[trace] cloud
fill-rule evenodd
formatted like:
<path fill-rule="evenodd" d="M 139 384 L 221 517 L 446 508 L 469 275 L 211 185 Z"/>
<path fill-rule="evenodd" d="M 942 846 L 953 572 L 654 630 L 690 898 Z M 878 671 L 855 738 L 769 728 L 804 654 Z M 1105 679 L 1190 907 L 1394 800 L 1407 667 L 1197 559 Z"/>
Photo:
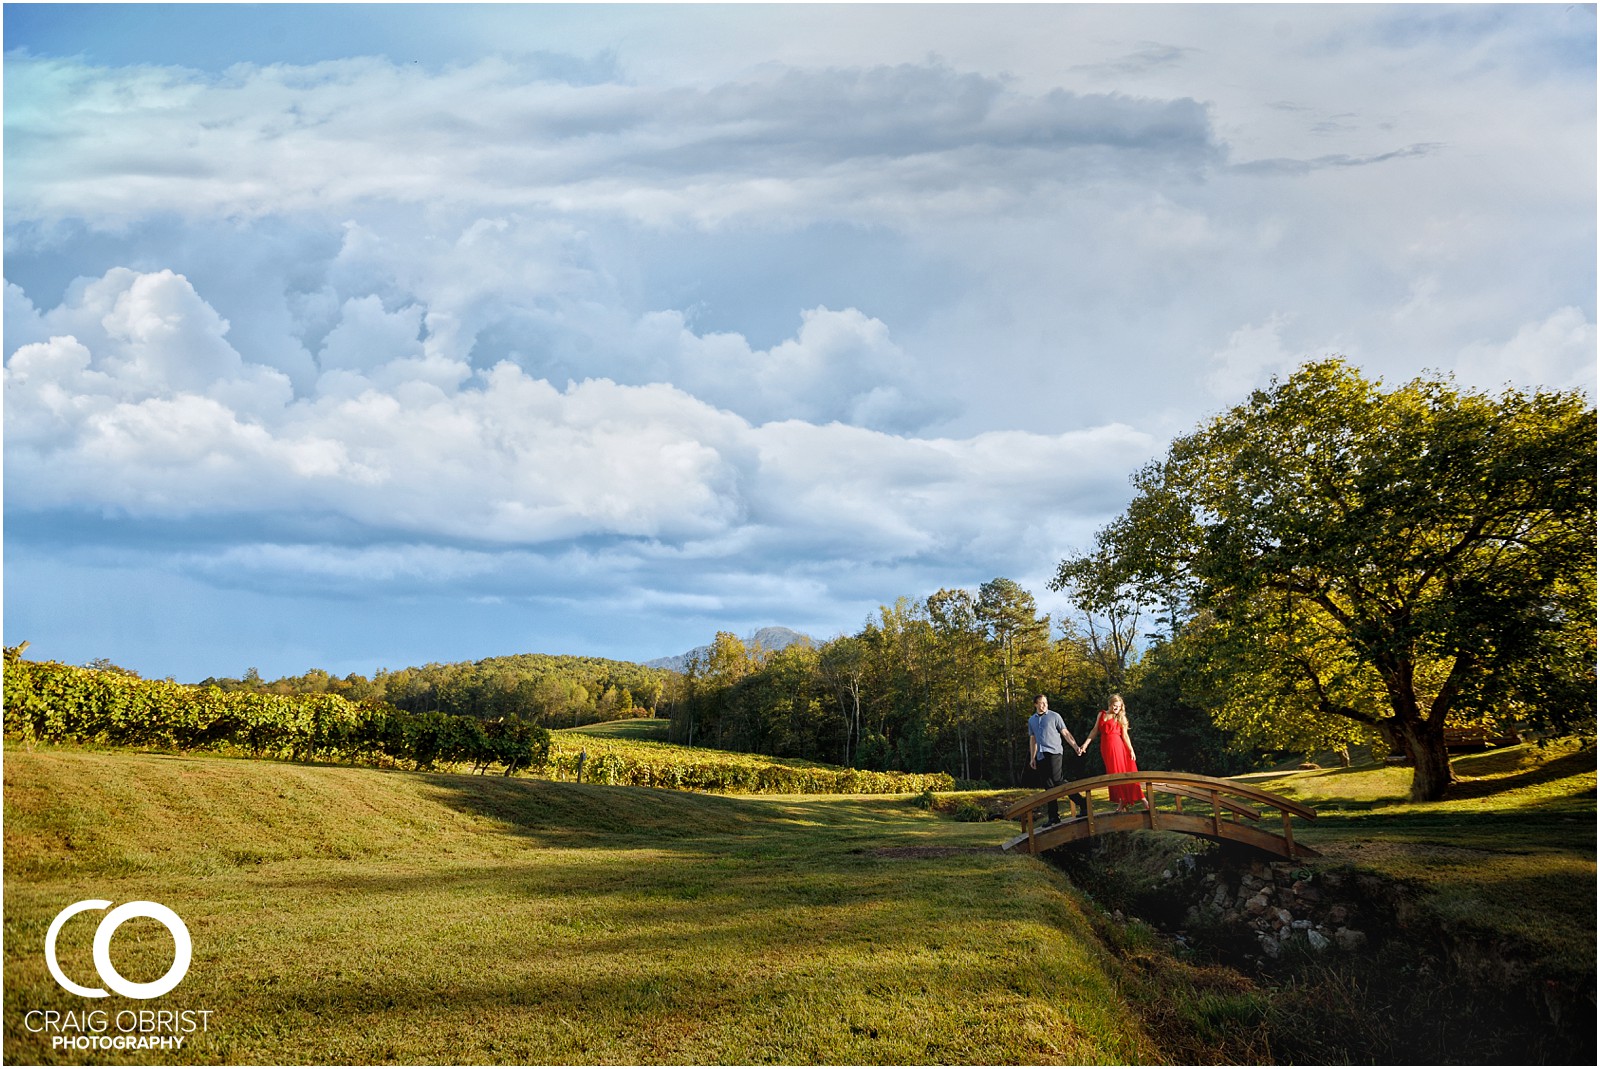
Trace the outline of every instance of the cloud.
<path fill-rule="evenodd" d="M 438 18 L 423 10 L 339 16 L 381 30 L 306 48 L 244 31 L 201 48 L 57 22 L 80 57 L 6 56 L 6 456 L 12 557 L 8 619 L 54 618 L 75 636 L 108 599 L 109 572 L 72 547 L 130 555 L 126 605 L 189 575 L 192 611 L 211 615 L 221 586 L 296 631 L 308 597 L 340 621 L 327 643 L 393 628 L 413 590 L 454 630 L 530 648 L 623 649 L 617 619 L 667 652 L 774 619 L 850 626 L 880 601 L 1004 574 L 1036 581 L 1127 501 L 1127 474 L 1209 411 L 1305 358 L 1336 350 L 1390 383 L 1435 368 L 1487 386 L 1594 382 L 1594 9 L 1558 6 L 1416 13 L 1354 8 L 888 8 L 634 9 L 553 17 L 512 5 Z M 275 57 L 335 57 L 354 40 L 420 47 L 421 64 L 368 57 L 277 64 Z M 196 59 L 210 67 L 95 66 L 87 57 Z M 216 18 L 239 26 L 323 23 L 241 9 Z M 534 23 L 543 56 L 504 53 Z M 421 660 L 445 656 L 434 628 L 413 646 Z M 510 638 L 537 617 L 544 636 Z M 167 634 L 131 621 L 127 635 Z"/>
<path fill-rule="evenodd" d="M 1207 385 L 1212 394 L 1222 399 L 1235 399 L 1264 384 L 1268 378 L 1290 370 L 1309 354 L 1288 352 L 1284 347 L 1281 337 L 1282 330 L 1289 323 L 1289 317 L 1275 313 L 1262 323 L 1243 326 L 1232 333 L 1226 346 L 1211 355 L 1212 369 L 1207 377 Z"/>
<path fill-rule="evenodd" d="M 1421 157 L 1436 153 L 1446 146 L 1434 143 L 1419 143 L 1384 152 L 1357 156 L 1346 154 L 1330 154 L 1311 159 L 1295 159 L 1281 158 L 1253 160 L 1232 164 L 1230 170 L 1247 175 L 1269 175 L 1302 176 L 1324 169 L 1365 167 L 1397 160 Z M 1346 127 L 1319 121 L 1313 128 L 1316 132 L 1328 132 Z"/>
<path fill-rule="evenodd" d="M 644 316 L 620 344 L 647 360 L 650 372 L 703 399 L 759 423 L 780 420 L 837 422 L 902 431 L 922 426 L 942 410 L 923 398 L 913 362 L 891 339 L 887 325 L 852 308 L 841 311 L 820 307 L 803 312 L 797 335 L 765 350 L 754 350 L 741 335 L 724 333 L 700 336 L 689 329 L 681 313 L 662 312 Z"/>
<path fill-rule="evenodd" d="M 802 549 L 885 561 L 1013 548 L 1034 518 L 1114 509 L 1119 497 L 1104 477 L 1148 455 L 1153 441 L 1125 426 L 1055 436 L 1008 432 L 961 440 L 912 438 L 829 420 L 754 421 L 668 383 L 630 385 L 593 377 L 558 387 L 507 361 L 481 371 L 429 357 L 418 334 L 424 313 L 413 305 L 388 313 L 375 297 L 347 303 L 321 351 L 322 371 L 314 394 L 296 397 L 281 372 L 245 362 L 225 341 L 226 325 L 179 275 L 118 270 L 73 288 L 70 301 L 41 320 L 83 331 L 21 346 L 6 366 L 8 507 L 24 510 L 89 509 L 144 519 L 296 513 L 342 517 L 363 530 L 473 546 L 542 547 L 582 538 L 622 538 L 682 545 L 748 534 L 747 553 Z M 668 317 L 664 358 L 700 368 L 706 382 L 742 375 L 757 389 L 755 404 L 813 407 L 815 414 L 887 402 L 872 365 L 904 361 L 882 324 L 858 313 L 809 312 L 796 339 L 756 353 L 738 336 L 697 337 Z"/>
<path fill-rule="evenodd" d="M 659 223 L 675 220 L 707 225 L 735 217 L 782 218 L 795 216 L 876 217 L 917 204 L 947 210 L 989 190 L 1020 196 L 1038 184 L 1093 180 L 1160 161 L 1191 174 L 1220 158 L 1204 107 L 1195 101 L 1053 91 L 1029 96 L 1008 88 L 1001 79 L 930 64 L 810 70 L 776 67 L 741 80 L 709 87 L 553 83 L 504 60 L 490 58 L 432 73 L 370 57 L 296 67 L 239 65 L 219 78 L 177 68 L 94 68 L 81 62 L 13 54 L 8 61 L 8 214 L 18 220 L 80 219 L 111 228 L 153 211 L 216 217 L 331 210 L 365 202 L 599 211 Z"/>
<path fill-rule="evenodd" d="M 1580 309 L 1571 306 L 1558 309 L 1541 321 L 1524 324 L 1511 339 L 1503 342 L 1477 341 L 1464 348 L 1456 365 L 1457 377 L 1466 384 L 1484 389 L 1497 390 L 1512 384 L 1538 383 L 1551 389 L 1583 389 L 1592 401 L 1595 395 L 1597 340 L 1596 324 Z"/>

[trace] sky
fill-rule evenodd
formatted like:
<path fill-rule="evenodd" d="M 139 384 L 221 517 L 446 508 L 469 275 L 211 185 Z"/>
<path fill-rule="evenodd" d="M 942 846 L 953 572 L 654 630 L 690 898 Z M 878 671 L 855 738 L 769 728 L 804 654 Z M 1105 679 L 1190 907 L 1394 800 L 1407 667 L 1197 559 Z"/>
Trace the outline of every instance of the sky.
<path fill-rule="evenodd" d="M 1596 389 L 1596 15 L 1594 5 L 712 5 L 6 5 L 4 11 L 4 642 L 68 664 L 104 658 L 153 678 L 359 672 L 535 651 L 646 660 L 775 624 L 825 638 L 856 631 L 880 605 L 1009 576 L 1060 619 L 1072 611 L 1047 580 L 1130 500 L 1130 476 L 1179 437 L 1306 361 L 1338 354 L 1383 383 L 1450 374 L 1466 389 Z"/>

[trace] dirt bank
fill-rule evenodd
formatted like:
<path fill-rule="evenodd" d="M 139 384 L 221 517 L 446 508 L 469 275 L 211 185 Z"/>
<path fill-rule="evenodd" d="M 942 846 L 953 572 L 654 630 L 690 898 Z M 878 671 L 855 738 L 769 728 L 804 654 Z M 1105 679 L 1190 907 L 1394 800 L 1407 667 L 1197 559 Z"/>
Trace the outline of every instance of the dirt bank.
<path fill-rule="evenodd" d="M 1427 909 L 1425 887 L 1380 876 L 1340 857 L 1287 862 L 1163 833 L 1136 833 L 1047 854 L 1115 925 L 1147 925 L 1158 935 L 1147 943 L 1171 959 L 1166 965 L 1142 957 L 1137 966 L 1147 973 L 1202 966 L 1232 970 L 1263 1001 L 1249 1057 L 1276 1061 L 1429 1063 L 1492 1062 L 1594 1064 L 1595 979 L 1555 974 L 1540 966 L 1533 949 L 1517 939 L 1445 920 Z"/>

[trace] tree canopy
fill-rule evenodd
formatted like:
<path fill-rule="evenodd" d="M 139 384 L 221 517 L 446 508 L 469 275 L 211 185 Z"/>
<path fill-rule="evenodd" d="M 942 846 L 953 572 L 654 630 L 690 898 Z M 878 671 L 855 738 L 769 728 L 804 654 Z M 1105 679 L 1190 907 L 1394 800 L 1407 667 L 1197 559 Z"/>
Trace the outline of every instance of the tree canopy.
<path fill-rule="evenodd" d="M 1135 475 L 1136 497 L 1087 554 L 1062 562 L 1056 579 L 1096 605 L 1185 603 L 1203 624 L 1235 718 L 1304 733 L 1308 716 L 1332 736 L 1340 719 L 1381 732 L 1402 746 L 1415 765 L 1413 798 L 1440 798 L 1451 780 L 1443 739 L 1446 724 L 1487 720 L 1559 727 L 1594 721 L 1596 414 L 1579 392 L 1507 390 L 1496 397 L 1425 377 L 1388 391 L 1337 358 L 1306 365 L 1171 445 L 1168 455 Z"/>

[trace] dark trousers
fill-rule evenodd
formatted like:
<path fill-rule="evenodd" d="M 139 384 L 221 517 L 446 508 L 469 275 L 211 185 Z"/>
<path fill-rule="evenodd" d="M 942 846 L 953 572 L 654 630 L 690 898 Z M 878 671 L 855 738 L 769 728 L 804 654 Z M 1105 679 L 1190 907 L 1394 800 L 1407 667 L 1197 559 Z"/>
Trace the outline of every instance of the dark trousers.
<path fill-rule="evenodd" d="M 1058 753 L 1037 752 L 1035 759 L 1035 779 L 1038 789 L 1047 790 L 1066 782 L 1063 778 L 1063 755 Z M 1047 803 L 1048 824 L 1059 823 L 1059 809 L 1058 800 L 1053 798 Z"/>
<path fill-rule="evenodd" d="M 1084 769 L 1085 759 L 1072 752 L 1065 756 L 1061 773 L 1062 777 L 1061 782 L 1070 782 L 1084 778 Z M 1082 793 L 1076 793 L 1068 796 L 1075 806 L 1077 815 L 1084 816 L 1087 810 L 1087 799 Z"/>

